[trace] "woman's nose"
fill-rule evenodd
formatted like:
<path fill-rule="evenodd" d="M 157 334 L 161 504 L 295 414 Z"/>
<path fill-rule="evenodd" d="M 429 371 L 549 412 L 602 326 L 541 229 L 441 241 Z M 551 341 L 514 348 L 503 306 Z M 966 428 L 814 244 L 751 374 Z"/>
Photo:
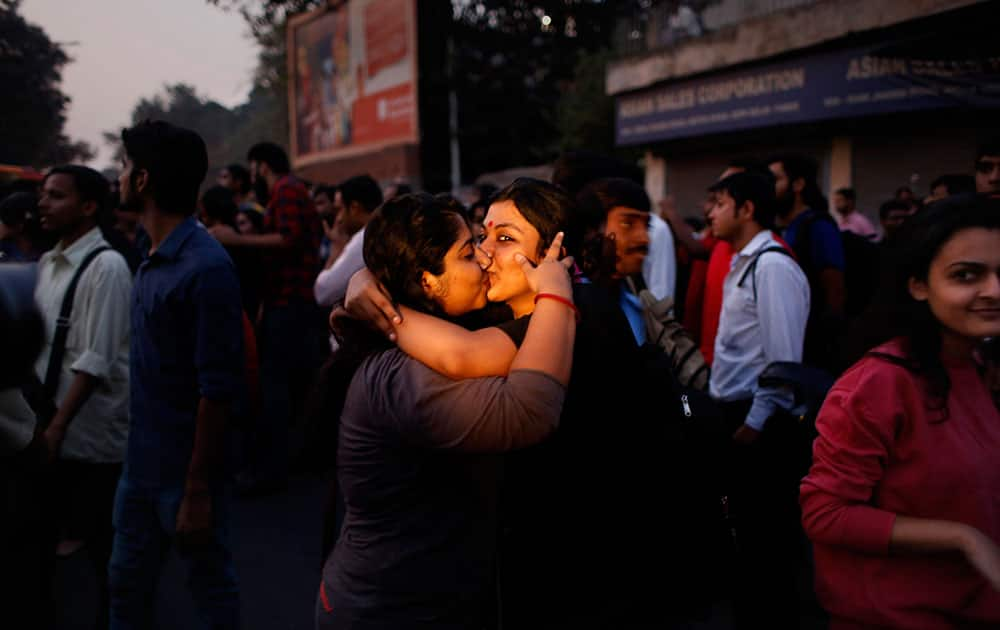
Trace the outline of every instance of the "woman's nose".
<path fill-rule="evenodd" d="M 476 255 L 477 261 L 482 269 L 485 270 L 489 268 L 492 264 L 492 254 L 481 246 L 476 246 Z"/>

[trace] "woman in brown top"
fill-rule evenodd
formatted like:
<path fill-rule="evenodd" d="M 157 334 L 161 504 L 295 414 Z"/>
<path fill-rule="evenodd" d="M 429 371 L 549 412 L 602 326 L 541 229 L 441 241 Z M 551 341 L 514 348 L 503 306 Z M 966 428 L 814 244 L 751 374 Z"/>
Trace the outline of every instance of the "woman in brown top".
<path fill-rule="evenodd" d="M 553 298 L 540 300 L 508 376 L 454 381 L 392 348 L 364 358 L 348 387 L 340 422 L 336 470 L 348 513 L 334 551 L 327 560 L 317 600 L 317 628 L 483 628 L 491 607 L 496 531 L 497 453 L 537 443 L 555 429 L 560 415 L 573 352 L 575 318 L 568 267 L 572 260 L 557 261 L 562 239 L 557 239 L 537 267 L 520 258 L 526 276 L 538 291 Z M 453 319 L 485 306 L 488 286 L 484 271 L 493 261 L 477 247 L 459 205 L 451 199 L 420 194 L 399 197 L 383 204 L 367 226 L 364 245 L 365 264 L 396 301 L 415 309 Z"/>

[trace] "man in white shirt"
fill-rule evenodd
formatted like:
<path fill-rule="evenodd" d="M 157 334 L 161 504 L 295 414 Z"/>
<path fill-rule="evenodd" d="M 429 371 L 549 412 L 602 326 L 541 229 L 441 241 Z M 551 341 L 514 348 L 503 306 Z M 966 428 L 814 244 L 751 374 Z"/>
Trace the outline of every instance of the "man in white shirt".
<path fill-rule="evenodd" d="M 657 299 L 675 296 L 677 264 L 673 233 L 665 220 L 653 211 L 650 215 L 649 228 L 649 252 L 644 262 L 642 271 L 647 287 Z"/>
<path fill-rule="evenodd" d="M 723 289 L 723 303 L 715 346 L 716 361 L 713 365 L 710 392 L 714 398 L 727 402 L 747 401 L 751 405 L 744 422 L 734 438 L 751 443 L 763 429 L 766 421 L 786 400 L 780 392 L 758 388 L 757 379 L 767 365 L 776 361 L 800 362 L 810 299 L 808 280 L 790 253 L 778 242 L 769 228 L 774 213 L 760 206 L 771 205 L 771 199 L 763 185 L 769 182 L 763 176 L 739 172 L 722 180 L 711 187 L 717 194 L 716 204 L 710 214 L 714 236 L 730 244 L 735 252 Z"/>
<path fill-rule="evenodd" d="M 35 299 L 45 322 L 45 344 L 36 363 L 36 374 L 51 396 L 56 410 L 42 436 L 54 461 L 54 503 L 67 539 L 83 542 L 96 570 L 102 598 L 100 617 L 107 623 L 107 569 L 112 543 L 111 509 L 124 455 L 128 431 L 129 317 L 132 275 L 123 256 L 111 248 L 98 227 L 98 217 L 109 199 L 109 184 L 100 173 L 82 166 L 72 165 L 51 169 L 43 181 L 39 206 L 42 228 L 59 235 L 59 243 L 39 260 Z M 80 276 L 74 295 L 64 350 L 58 369 L 48 370 L 62 304 L 71 281 L 89 255 L 100 248 L 107 248 L 93 258 Z"/>
<path fill-rule="evenodd" d="M 314 294 L 319 306 L 330 307 L 343 301 L 350 277 L 364 266 L 362 251 L 364 238 L 364 228 L 372 214 L 381 204 L 383 200 L 381 189 L 372 177 L 366 174 L 348 179 L 336 187 L 334 205 L 336 213 L 336 225 L 330 229 L 338 229 L 350 235 L 350 238 L 338 256 L 331 253 L 324 270 L 318 275 L 314 285 Z"/>
<path fill-rule="evenodd" d="M 794 403 L 789 393 L 758 386 L 758 379 L 764 368 L 776 361 L 801 362 L 811 291 L 806 277 L 790 253 L 775 238 L 772 232 L 775 202 L 773 182 L 760 174 L 738 173 L 722 179 L 710 188 L 718 195 L 710 216 L 714 236 L 730 244 L 735 254 L 724 283 L 722 308 L 709 387 L 710 395 L 719 402 L 726 420 L 734 429 L 734 448 L 727 463 L 731 473 L 730 497 L 734 508 L 739 546 L 734 594 L 734 615 L 737 627 L 795 627 L 797 620 L 795 581 L 800 558 L 798 552 L 797 479 L 788 473 L 787 461 L 795 455 L 795 442 L 786 438 L 787 425 L 771 417 Z M 773 621 L 786 613 L 790 618 Z"/>

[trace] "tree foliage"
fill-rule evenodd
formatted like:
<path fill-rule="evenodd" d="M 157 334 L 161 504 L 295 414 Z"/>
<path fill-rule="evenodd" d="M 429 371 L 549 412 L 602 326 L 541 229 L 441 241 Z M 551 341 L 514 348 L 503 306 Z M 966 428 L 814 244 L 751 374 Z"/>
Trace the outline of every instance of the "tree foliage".
<path fill-rule="evenodd" d="M 567 94 L 573 93 L 581 79 L 588 85 L 603 85 L 603 76 L 580 77 L 576 74 L 579 56 L 592 54 L 608 46 L 616 13 L 624 3 L 598 2 L 492 0 L 455 3 L 454 35 L 456 44 L 454 84 L 458 92 L 463 171 L 471 175 L 518 165 L 535 164 L 551 160 L 560 149 L 577 139 L 563 136 L 564 130 L 576 132 L 568 121 L 561 120 L 570 106 L 560 107 Z"/>
<path fill-rule="evenodd" d="M 640 4 L 643 0 L 418 0 L 420 52 L 419 56 L 421 125 L 424 145 L 447 144 L 447 137 L 428 138 L 429 133 L 447 134 L 447 127 L 435 119 L 447 116 L 448 91 L 454 90 L 458 106 L 458 131 L 463 179 L 470 181 L 482 173 L 516 166 L 537 164 L 553 159 L 560 150 L 585 146 L 594 150 L 613 151 L 611 99 L 604 94 L 604 67 L 616 17 Z M 260 47 L 255 85 L 275 97 L 276 105 L 286 111 L 287 68 L 285 56 L 285 29 L 289 16 L 328 4 L 321 0 L 205 0 L 210 4 L 241 14 Z M 438 170 L 441 152 L 435 148 L 433 160 L 424 159 L 424 169 Z M 446 41 L 451 53 L 430 49 L 444 46 Z"/>
<path fill-rule="evenodd" d="M 85 161 L 94 157 L 93 149 L 84 142 L 70 140 L 63 131 L 66 120 L 66 110 L 70 100 L 60 89 L 63 66 L 72 61 L 59 44 L 52 42 L 41 28 L 26 21 L 18 12 L 20 0 L 0 0 L 0 74 L 3 78 L 4 96 L 0 100 L 0 163 L 26 164 L 38 167 L 79 160 Z"/>
<path fill-rule="evenodd" d="M 606 93 L 605 86 L 606 65 L 612 54 L 606 49 L 593 52 L 579 52 L 574 77 L 562 92 L 556 105 L 556 118 L 558 130 L 558 151 L 586 149 L 606 153 L 614 153 L 614 99 Z"/>
<path fill-rule="evenodd" d="M 232 162 L 243 162 L 250 145 L 262 139 L 281 141 L 273 129 L 281 127 L 275 119 L 280 112 L 274 97 L 265 90 L 253 89 L 246 104 L 230 109 L 197 93 L 193 87 L 185 84 L 165 85 L 163 92 L 151 97 L 141 99 L 132 111 L 131 125 L 149 119 L 164 120 L 195 131 L 205 140 L 210 164 L 215 169 Z M 115 148 L 115 160 L 121 160 L 120 131 L 108 131 L 104 133 L 105 140 Z"/>

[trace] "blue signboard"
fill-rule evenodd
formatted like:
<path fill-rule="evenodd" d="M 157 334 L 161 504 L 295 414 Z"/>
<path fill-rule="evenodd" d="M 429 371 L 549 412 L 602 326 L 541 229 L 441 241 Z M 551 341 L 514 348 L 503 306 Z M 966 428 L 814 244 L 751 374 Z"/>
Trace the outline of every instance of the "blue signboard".
<path fill-rule="evenodd" d="M 871 48 L 836 51 L 687 81 L 674 82 L 618 97 L 616 104 L 616 139 L 619 146 L 801 122 L 957 106 L 1000 107 L 1000 56 L 970 60 L 922 59 L 881 55 Z"/>

